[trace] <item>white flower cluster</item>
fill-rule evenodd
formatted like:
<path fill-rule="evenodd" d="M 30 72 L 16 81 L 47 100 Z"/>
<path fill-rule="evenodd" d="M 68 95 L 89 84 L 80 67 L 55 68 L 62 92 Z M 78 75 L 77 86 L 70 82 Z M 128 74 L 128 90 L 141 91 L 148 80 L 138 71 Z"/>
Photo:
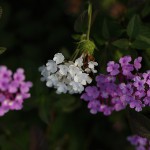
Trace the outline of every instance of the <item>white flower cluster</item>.
<path fill-rule="evenodd" d="M 99 65 L 98 64 L 97 62 L 91 61 L 88 64 L 86 68 L 87 69 L 84 69 L 83 65 L 83 58 L 82 56 L 79 58 L 74 61 L 76 62 L 71 61 L 65 62 L 65 57 L 60 53 L 56 53 L 53 59 L 54 60 L 48 60 L 46 66 L 43 66 L 39 68 L 40 71 L 42 76 L 44 76 L 40 79 L 43 81 L 46 81 L 46 86 L 51 87 L 53 87 L 58 90 L 56 92 L 59 94 L 63 93 L 67 93 L 67 92 L 71 94 L 77 93 L 81 93 L 84 89 L 84 86 L 91 83 L 92 82 L 92 78 L 89 75 L 90 72 L 96 73 L 95 66 Z"/>

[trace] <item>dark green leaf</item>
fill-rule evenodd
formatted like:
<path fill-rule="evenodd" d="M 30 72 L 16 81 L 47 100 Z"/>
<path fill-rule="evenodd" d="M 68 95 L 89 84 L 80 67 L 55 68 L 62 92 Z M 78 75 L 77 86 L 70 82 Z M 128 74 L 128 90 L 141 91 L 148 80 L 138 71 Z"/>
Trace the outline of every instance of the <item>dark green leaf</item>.
<path fill-rule="evenodd" d="M 129 22 L 127 28 L 127 33 L 130 38 L 136 38 L 137 34 L 138 35 L 141 24 L 141 21 L 139 16 L 138 15 L 134 15 Z"/>
<path fill-rule="evenodd" d="M 141 27 L 140 25 L 140 29 L 139 34 L 137 38 L 142 35 L 142 36 L 149 37 L 150 39 L 150 28 L 147 26 L 142 25 Z"/>
<path fill-rule="evenodd" d="M 2 13 L 3 11 L 1 5 L 0 7 L 0 19 L 2 17 Z"/>
<path fill-rule="evenodd" d="M 94 40 L 96 43 L 95 44 L 99 46 L 105 45 L 105 43 L 106 41 L 97 36 L 96 37 L 95 35 Z"/>
<path fill-rule="evenodd" d="M 75 22 L 74 26 L 74 30 L 77 32 L 84 33 L 86 33 L 87 29 L 88 16 L 87 11 L 84 11 L 77 19 Z"/>
<path fill-rule="evenodd" d="M 146 49 L 150 48 L 150 44 L 148 44 L 148 43 L 141 40 L 136 40 L 132 43 L 131 47 L 137 49 Z"/>
<path fill-rule="evenodd" d="M 150 44 L 150 38 L 142 35 L 141 35 L 137 38 L 140 40 L 148 44 Z"/>
<path fill-rule="evenodd" d="M 127 49 L 129 46 L 129 40 L 127 39 L 120 39 L 115 41 L 112 43 L 112 44 L 117 47 L 123 49 Z"/>
<path fill-rule="evenodd" d="M 128 117 L 131 128 L 134 133 L 139 135 L 143 137 L 145 137 L 149 139 L 150 139 L 150 119 L 143 115 L 143 114 L 133 111 L 129 111 L 128 113 Z"/>
<path fill-rule="evenodd" d="M 62 95 L 62 99 L 56 102 L 55 105 L 56 108 L 65 112 L 69 112 L 73 111 L 79 107 L 80 106 L 80 102 L 78 101 L 73 97 L 69 95 Z"/>
<path fill-rule="evenodd" d="M 147 3 L 145 3 L 145 6 L 141 13 L 142 16 L 145 17 L 150 14 L 150 1 L 147 1 Z"/>
<path fill-rule="evenodd" d="M 47 101 L 45 100 L 47 100 L 46 97 L 43 97 L 40 102 L 39 117 L 40 115 L 41 120 L 47 124 L 49 123 L 49 119 L 50 115 L 49 117 L 50 113 L 50 108 Z"/>
<path fill-rule="evenodd" d="M 75 40 L 80 41 L 81 39 L 81 35 L 79 34 L 75 34 L 71 36 L 73 37 L 72 38 Z"/>
<path fill-rule="evenodd" d="M 132 47 L 138 49 L 146 49 L 150 48 L 150 28 L 146 26 L 140 26 L 140 28 L 138 36 L 137 36 L 135 41 L 132 43 Z"/>
<path fill-rule="evenodd" d="M 102 30 L 102 34 L 105 39 L 109 39 L 110 37 L 109 29 L 108 24 L 106 19 L 105 18 L 103 23 Z"/>
<path fill-rule="evenodd" d="M 102 2 L 101 2 L 103 7 L 105 8 L 109 8 L 115 1 L 116 3 L 116 0 L 102 0 Z"/>
<path fill-rule="evenodd" d="M 0 54 L 1 54 L 6 51 L 6 48 L 4 47 L 0 47 Z"/>

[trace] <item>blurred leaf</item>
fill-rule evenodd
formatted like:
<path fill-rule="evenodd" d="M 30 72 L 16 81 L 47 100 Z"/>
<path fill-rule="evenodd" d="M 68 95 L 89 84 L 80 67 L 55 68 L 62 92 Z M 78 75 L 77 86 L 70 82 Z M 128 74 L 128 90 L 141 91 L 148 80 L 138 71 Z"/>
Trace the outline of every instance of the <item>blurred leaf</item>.
<path fill-rule="evenodd" d="M 50 108 L 49 109 L 48 105 L 49 107 L 46 97 L 43 97 L 40 102 L 40 104 L 39 115 L 43 122 L 44 121 L 47 125 L 49 122 Z"/>
<path fill-rule="evenodd" d="M 102 2 L 102 6 L 105 8 L 107 8 L 111 6 L 115 1 L 116 3 L 116 0 L 103 0 Z"/>
<path fill-rule="evenodd" d="M 145 137 L 149 139 L 150 139 L 150 119 L 143 115 L 143 114 L 133 111 L 128 111 L 128 117 L 131 128 L 134 133 L 139 135 L 143 137 Z"/>
<path fill-rule="evenodd" d="M 81 35 L 79 34 L 76 34 L 72 35 L 72 38 L 75 40 L 80 41 L 81 37 Z"/>
<path fill-rule="evenodd" d="M 129 22 L 127 28 L 127 33 L 130 38 L 136 38 L 136 37 L 138 34 L 140 29 L 141 21 L 139 16 L 138 15 L 134 15 Z"/>
<path fill-rule="evenodd" d="M 105 45 L 105 42 L 107 42 L 98 36 L 96 35 L 94 36 L 94 40 L 96 43 L 96 45 L 100 46 Z"/>
<path fill-rule="evenodd" d="M 61 100 L 60 100 L 55 103 L 56 109 L 57 107 L 60 111 L 60 109 L 65 112 L 71 112 L 78 108 L 80 105 L 80 101 L 78 101 L 75 99 L 76 98 L 70 95 L 62 95 L 61 98 L 62 96 Z"/>
<path fill-rule="evenodd" d="M 69 60 L 71 56 L 71 55 L 68 50 L 68 48 L 67 50 L 64 46 L 64 48 L 60 49 L 60 51 L 65 57 L 65 58 Z"/>
<path fill-rule="evenodd" d="M 138 36 L 142 36 L 140 35 L 147 37 L 149 37 L 150 39 L 150 27 L 148 26 L 143 25 L 141 26 L 140 27 L 140 31 L 138 32 L 140 32 Z M 138 38 L 138 37 L 137 36 L 137 38 Z"/>
<path fill-rule="evenodd" d="M 127 39 L 120 39 L 115 41 L 112 43 L 112 44 L 117 47 L 123 49 L 127 49 L 129 46 L 129 40 Z"/>
<path fill-rule="evenodd" d="M 4 47 L 0 47 L 0 54 L 4 53 L 6 50 L 6 48 Z"/>
<path fill-rule="evenodd" d="M 136 40 L 132 43 L 131 47 L 137 49 L 146 49 L 150 48 L 150 44 L 149 44 L 144 41 L 140 40 Z"/>
<path fill-rule="evenodd" d="M 142 25 L 141 27 L 140 25 L 139 34 L 137 36 L 135 41 L 133 42 L 131 46 L 134 48 L 139 49 L 146 49 L 150 48 L 150 28 L 146 26 Z"/>
<path fill-rule="evenodd" d="M 3 11 L 1 5 L 0 7 L 0 19 L 2 16 Z"/>
<path fill-rule="evenodd" d="M 137 38 L 140 40 L 148 44 L 150 44 L 150 38 L 142 35 L 141 35 Z"/>
<path fill-rule="evenodd" d="M 110 37 L 109 29 L 107 20 L 105 19 L 104 18 L 102 29 L 102 34 L 105 39 L 109 39 Z"/>
<path fill-rule="evenodd" d="M 75 22 L 74 26 L 74 30 L 77 32 L 81 33 L 85 33 L 87 31 L 87 27 L 88 17 L 87 11 L 84 11 L 77 19 Z"/>
<path fill-rule="evenodd" d="M 141 13 L 142 17 L 145 17 L 149 15 L 150 13 L 150 1 L 148 0 L 147 1 L 145 4 L 145 7 L 143 9 Z"/>

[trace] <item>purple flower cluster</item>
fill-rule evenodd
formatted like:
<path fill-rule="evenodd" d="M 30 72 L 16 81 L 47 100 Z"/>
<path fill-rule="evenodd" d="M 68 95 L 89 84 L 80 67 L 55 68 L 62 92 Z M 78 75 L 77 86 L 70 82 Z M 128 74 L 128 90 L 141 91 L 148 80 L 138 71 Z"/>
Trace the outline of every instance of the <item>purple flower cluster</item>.
<path fill-rule="evenodd" d="M 132 135 L 134 136 L 129 136 L 127 139 L 132 145 L 136 147 L 136 150 L 150 150 L 150 141 L 146 138 L 141 137 L 137 135 Z"/>
<path fill-rule="evenodd" d="M 24 100 L 30 97 L 30 95 L 29 91 L 32 86 L 32 83 L 30 82 L 25 82 L 25 79 L 24 70 L 20 68 L 13 74 L 11 70 L 7 69 L 7 67 L 5 66 L 0 66 L 0 116 L 2 116 L 7 112 L 10 110 L 18 110 L 22 109 L 23 106 L 22 105 Z"/>
<path fill-rule="evenodd" d="M 145 73 L 138 73 L 138 71 L 141 67 L 142 56 L 135 59 L 133 63 L 131 63 L 132 59 L 130 56 L 125 56 L 121 58 L 120 57 L 119 63 L 115 63 L 114 61 L 110 61 L 107 66 L 107 70 L 108 74 L 107 75 L 101 74 L 96 77 L 97 86 L 90 86 L 86 87 L 85 91 L 86 92 L 82 94 L 81 99 L 83 99 L 88 102 L 88 109 L 89 107 L 91 114 L 95 114 L 98 112 L 103 112 L 105 116 L 106 115 L 110 115 L 113 111 L 119 111 L 124 109 L 128 106 L 133 109 L 137 111 L 142 111 L 142 108 L 146 106 L 150 106 L 150 70 Z"/>

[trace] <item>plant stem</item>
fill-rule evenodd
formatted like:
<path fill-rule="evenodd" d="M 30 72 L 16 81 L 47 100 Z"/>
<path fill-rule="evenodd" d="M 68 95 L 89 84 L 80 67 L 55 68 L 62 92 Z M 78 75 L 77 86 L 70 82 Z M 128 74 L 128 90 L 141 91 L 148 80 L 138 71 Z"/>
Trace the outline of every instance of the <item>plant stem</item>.
<path fill-rule="evenodd" d="M 88 11 L 88 25 L 87 36 L 87 40 L 89 40 L 91 27 L 92 13 L 92 6 L 91 2 L 89 2 Z"/>

